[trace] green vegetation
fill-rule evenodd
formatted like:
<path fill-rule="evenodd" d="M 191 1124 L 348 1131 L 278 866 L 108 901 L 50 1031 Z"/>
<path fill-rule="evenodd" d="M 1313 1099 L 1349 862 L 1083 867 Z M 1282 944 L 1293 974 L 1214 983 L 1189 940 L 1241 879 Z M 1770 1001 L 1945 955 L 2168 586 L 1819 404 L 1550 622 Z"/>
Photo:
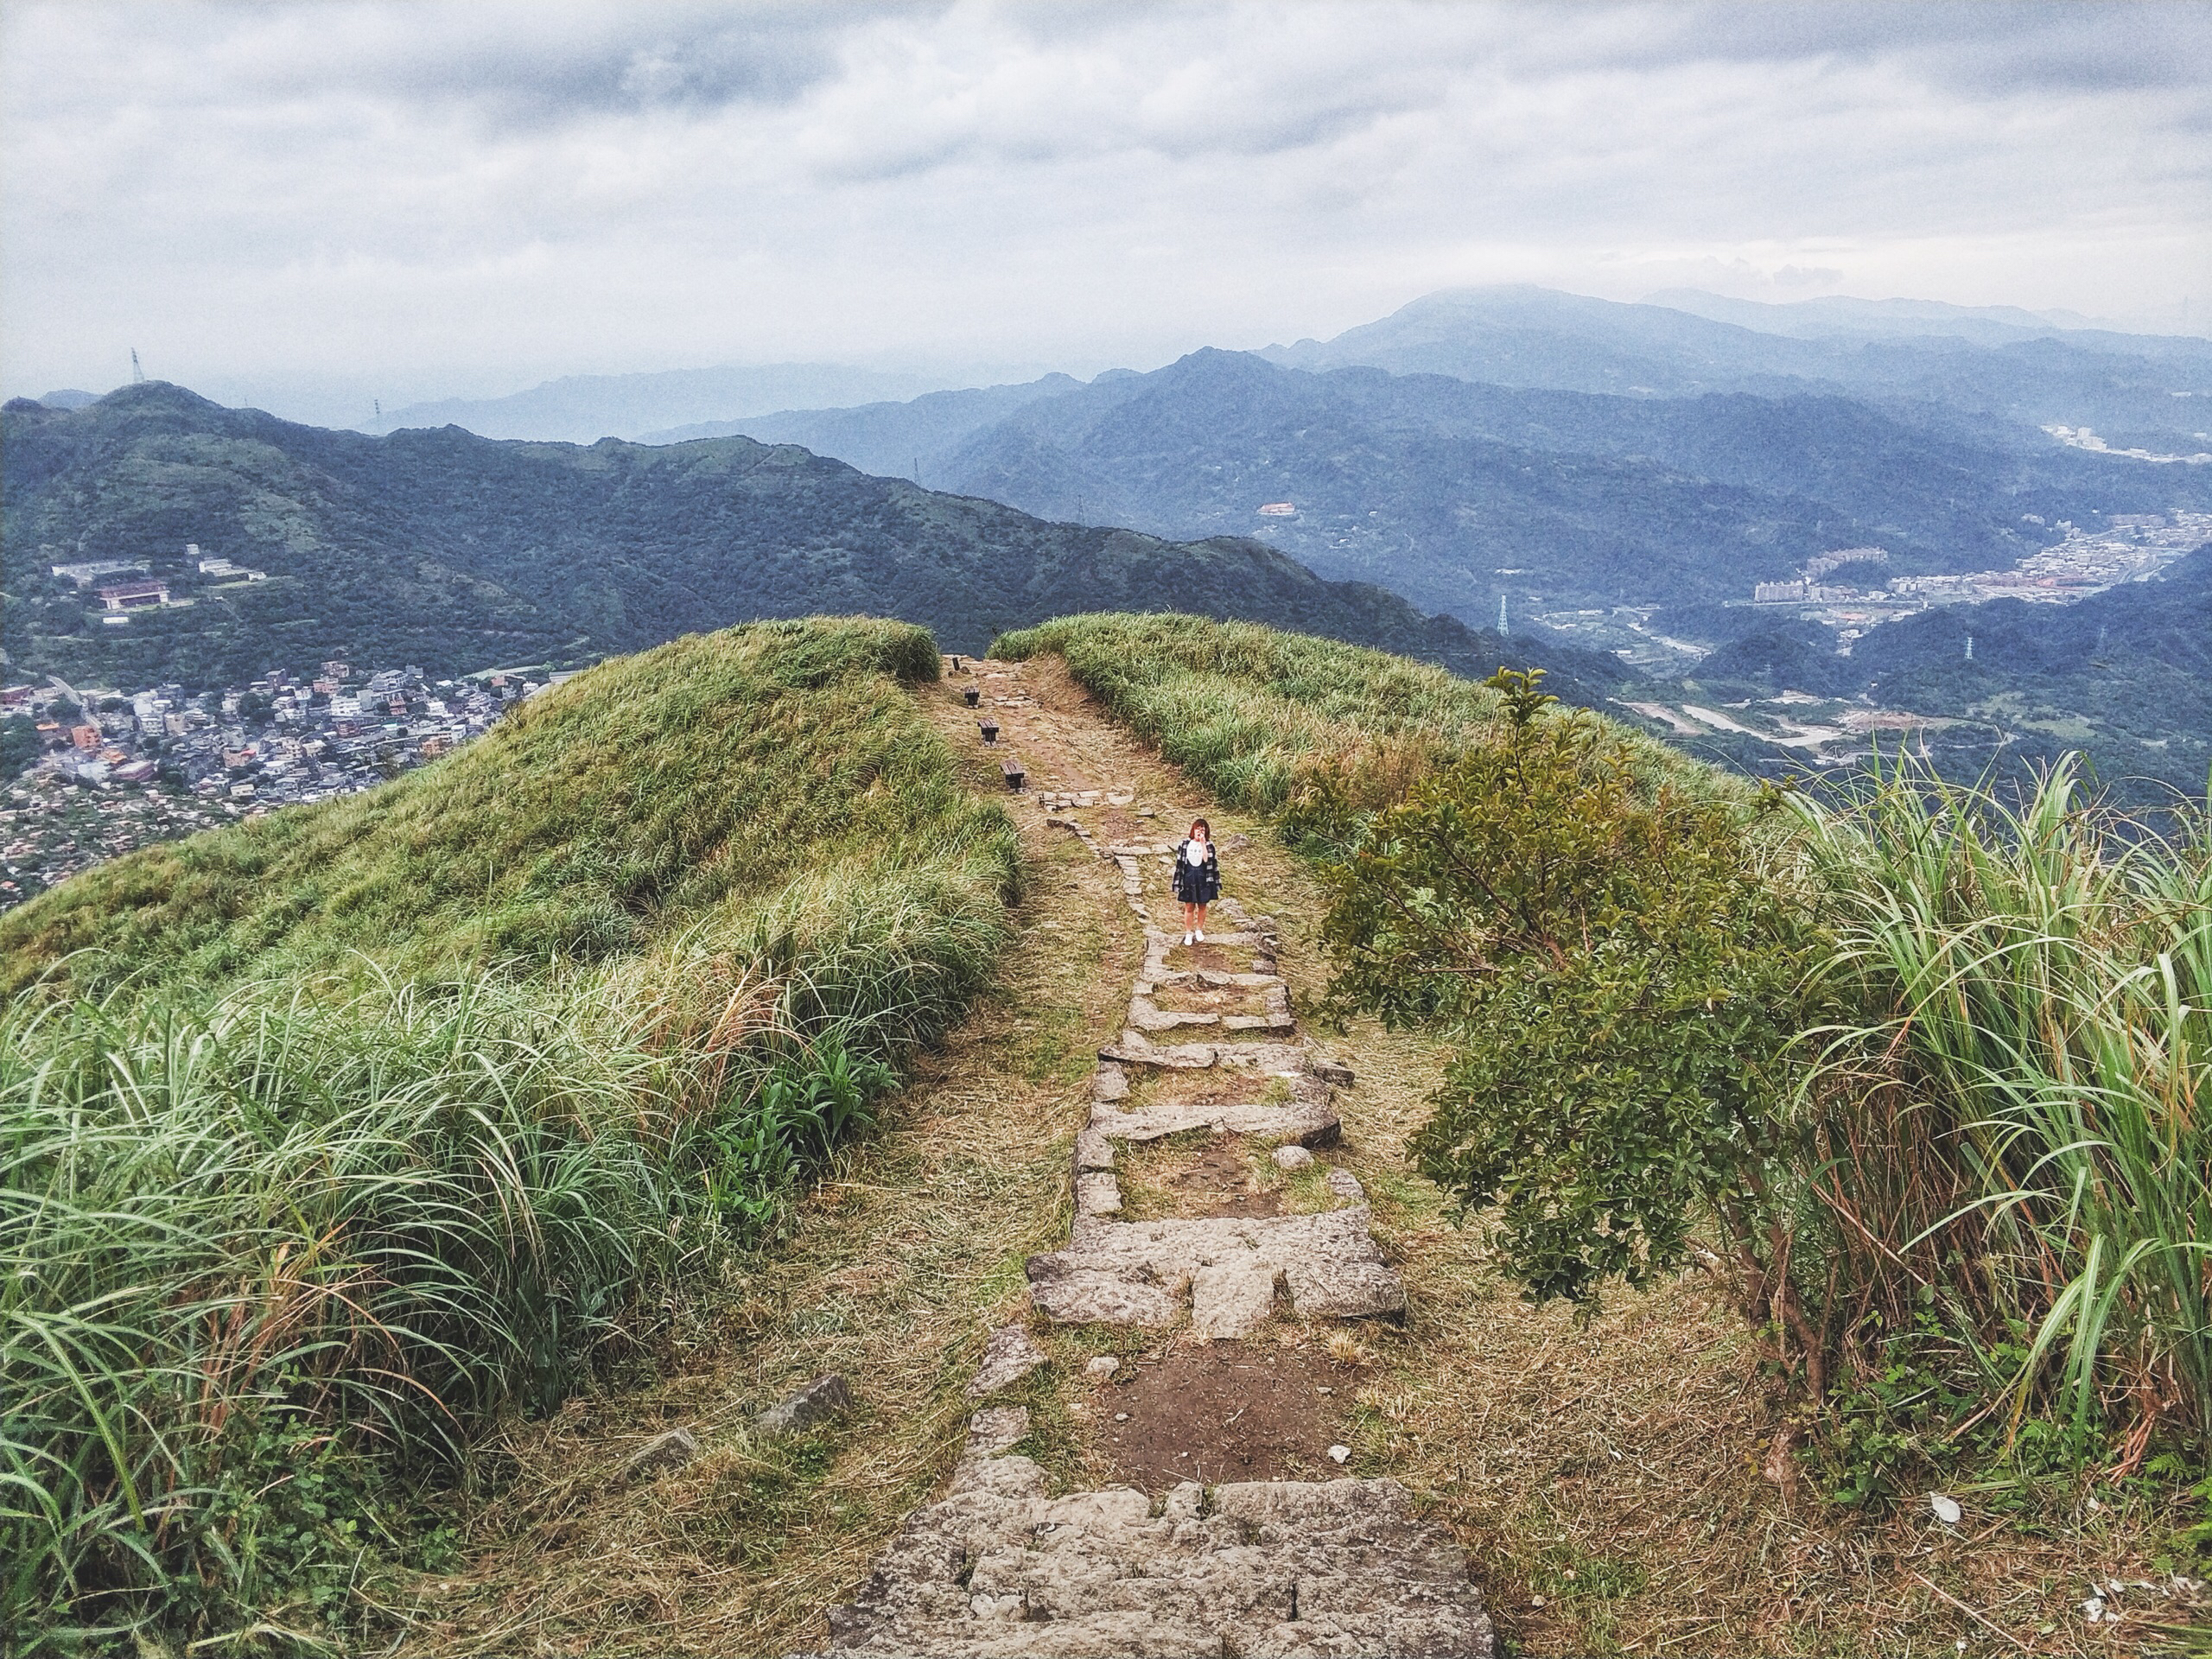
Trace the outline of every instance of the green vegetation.
<path fill-rule="evenodd" d="M 1484 741 L 1501 706 L 1494 688 L 1397 656 L 1268 627 L 1186 615 L 1110 613 L 1067 617 L 999 637 L 993 653 L 1014 659 L 1047 652 L 1063 656 L 1077 681 L 1103 698 L 1114 715 L 1229 804 L 1280 811 L 1289 804 L 1301 779 L 1318 760 L 1336 756 L 1360 789 L 1387 793 L 1439 760 Z M 1624 727 L 1599 721 L 1641 775 L 1663 772 L 1696 788 L 1728 788 L 1711 773 Z"/>
<path fill-rule="evenodd" d="M 936 675 L 934 643 L 900 624 L 818 621 L 757 625 L 608 664 L 542 697 L 483 741 L 369 796 L 289 812 L 119 859 L 11 913 L 0 942 L 15 998 L 0 1033 L 0 1625 L 92 1649 L 180 1636 L 209 1649 L 298 1650 L 349 1614 L 364 1551 L 420 1557 L 436 1540 L 404 1524 L 410 1503 L 504 1415 L 544 1409 L 596 1369 L 652 1359 L 690 1284 L 775 1221 L 796 1180 L 870 1116 L 905 1055 L 942 1033 L 990 971 L 1019 868 L 1006 814 L 958 788 L 950 753 L 900 684 Z"/>
<path fill-rule="evenodd" d="M 440 973 L 488 963 L 601 960 L 700 927 L 716 944 L 769 893 L 789 889 L 798 913 L 841 927 L 893 926 L 901 895 L 968 855 L 1010 870 L 1003 814 L 970 803 L 951 774 L 946 753 L 899 686 L 938 672 L 931 636 L 902 624 L 761 624 L 606 664 L 531 700 L 476 743 L 384 787 L 302 810 L 288 810 L 113 861 L 0 919 L 0 987 L 13 990 L 57 968 L 79 984 L 105 984 L 127 973 L 207 981 L 338 968 L 360 952 L 405 971 Z"/>
<path fill-rule="evenodd" d="M 2016 1422 L 2031 1407 L 2050 1408 L 2073 1433 L 2126 1431 L 2125 1464 L 2139 1465 L 2161 1433 L 2203 1446 L 2212 1429 L 2212 1126 L 2202 1109 L 2212 1094 L 2212 822 L 2201 806 L 2177 812 L 2175 838 L 2159 841 L 2084 801 L 2073 766 L 2063 765 L 2018 810 L 1919 772 L 1894 779 L 1845 813 L 1800 805 L 1818 875 L 1834 898 L 1834 977 L 1879 1019 L 1833 1033 L 1802 1093 L 1852 1135 L 1851 1155 L 1817 1173 L 1813 1187 L 1840 1218 L 1829 1250 L 1863 1296 L 1862 1332 L 1912 1331 L 1925 1306 Z"/>
<path fill-rule="evenodd" d="M 127 386 L 76 412 L 15 401 L 0 416 L 5 513 L 0 523 L 0 639 L 15 672 L 134 690 L 174 681 L 195 689 L 238 685 L 276 667 L 308 674 L 330 657 L 369 665 L 421 664 L 435 677 L 525 662 L 570 666 L 658 645 L 691 629 L 833 610 L 891 615 L 931 628 L 946 650 L 980 652 L 996 631 L 1102 605 L 1156 606 L 1191 593 L 1223 612 L 1406 651 L 1465 669 L 1491 645 L 1457 620 L 1424 616 L 1396 595 L 1362 583 L 1331 583 L 1263 543 L 1235 537 L 1180 545 L 1135 531 L 1043 521 L 994 501 L 928 492 L 903 478 L 874 478 L 801 449 L 734 437 L 668 445 L 496 442 L 454 428 L 368 437 L 219 407 L 175 385 Z M 163 578 L 189 607 L 142 610 L 119 628 L 97 620 L 98 595 L 50 573 L 55 563 L 129 558 Z M 200 574 L 186 544 L 269 573 L 269 581 L 241 585 Z M 1576 671 L 1598 687 L 1618 677 L 1610 660 L 1586 658 Z"/>
<path fill-rule="evenodd" d="M 2103 1447 L 2124 1472 L 2201 1469 L 2212 1424 L 2212 1161 L 2201 1109 L 2212 1073 L 2212 830 L 2197 805 L 2167 842 L 2082 805 L 2071 768 L 2056 771 L 2024 810 L 1915 772 L 1843 806 L 1743 790 L 1581 712 L 1554 709 L 1518 675 L 1479 690 L 1343 647 L 1180 619 L 1069 618 L 1000 642 L 1013 656 L 1053 649 L 1113 712 L 1230 799 L 1266 808 L 1323 866 L 1338 1003 L 1448 1030 L 1459 1046 L 1420 1147 L 1428 1173 L 1492 1229 L 1504 1263 L 1535 1295 L 1594 1299 L 1610 1277 L 1637 1281 L 1700 1252 L 1806 1392 L 1840 1496 L 1885 1501 L 1965 1444 L 2075 1460 Z"/>
<path fill-rule="evenodd" d="M 1791 1139 L 1773 1103 L 1789 1091 L 1787 1057 L 1802 1023 L 1800 995 L 1822 942 L 1807 905 L 1777 882 L 1745 880 L 1754 845 L 1732 804 L 1690 797 L 1669 781 L 1641 789 L 1621 751 L 1589 719 L 1536 719 L 1545 699 L 1525 676 L 1497 677 L 1507 706 L 1495 738 L 1455 754 L 1351 829 L 1344 855 L 1329 864 L 1323 946 L 1339 964 L 1332 999 L 1398 1026 L 1439 1022 L 1469 1033 L 1417 1145 L 1424 1170 L 1471 1212 L 1497 1207 L 1501 1259 L 1535 1299 L 1584 1300 L 1609 1278 L 1638 1285 L 1686 1263 L 1692 1221 L 1709 1217 L 1725 1228 L 1731 1256 L 1767 1278 L 1787 1261 L 1773 1202 L 1787 1187 Z M 1350 805 L 1324 770 L 1300 801 L 1300 819 L 1346 824 Z"/>

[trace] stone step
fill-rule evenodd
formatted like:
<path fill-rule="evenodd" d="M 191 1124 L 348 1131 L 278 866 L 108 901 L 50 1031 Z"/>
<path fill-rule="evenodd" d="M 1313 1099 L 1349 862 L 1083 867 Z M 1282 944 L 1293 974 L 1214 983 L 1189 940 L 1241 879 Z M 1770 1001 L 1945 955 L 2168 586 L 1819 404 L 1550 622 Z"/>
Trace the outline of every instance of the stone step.
<path fill-rule="evenodd" d="M 1261 1136 L 1278 1144 L 1295 1143 L 1311 1147 L 1334 1145 L 1340 1134 L 1339 1116 L 1324 1091 L 1281 1102 L 1159 1102 L 1125 1110 L 1112 1102 L 1095 1102 L 1087 1133 L 1095 1132 L 1107 1141 L 1147 1141 L 1204 1128 L 1219 1134 L 1247 1134 Z"/>
<path fill-rule="evenodd" d="M 827 1659 L 1183 1659 L 1230 1654 L 1262 1659 L 1357 1654 L 1380 1659 L 1490 1659 L 1495 1637 L 1461 1551 L 1446 1530 L 1416 1516 L 1406 1490 L 1390 1479 L 1176 1484 L 1158 1511 L 1143 1492 L 1121 1486 L 1049 1497 L 1042 1469 L 1029 1458 L 980 1452 L 1017 1441 L 1027 1423 L 1013 1413 L 982 1414 L 948 1496 L 910 1515 L 852 1604 L 830 1611 Z"/>
<path fill-rule="evenodd" d="M 1154 1045 L 1142 1033 L 1133 1028 L 1125 1030 L 1119 1043 L 1098 1051 L 1099 1059 L 1113 1064 L 1177 1070 L 1211 1069 L 1281 1071 L 1301 1068 L 1306 1051 L 1300 1044 L 1257 1041 L 1214 1044 Z M 1351 1074 L 1338 1068 L 1347 1079 Z"/>
<path fill-rule="evenodd" d="M 1229 1329 L 1218 1316 L 1203 1334 L 1214 1337 L 1246 1335 L 1269 1315 L 1276 1280 L 1286 1285 L 1294 1310 L 1308 1317 L 1354 1318 L 1403 1313 L 1404 1288 L 1370 1236 L 1370 1213 L 1363 1204 L 1313 1215 L 1114 1222 L 1079 1213 L 1067 1249 L 1031 1257 L 1026 1266 L 1033 1306 L 1057 1323 L 1166 1325 L 1181 1318 L 1197 1285 L 1205 1297 L 1222 1293 L 1198 1285 L 1201 1279 L 1234 1277 L 1243 1286 L 1241 1318 Z M 1268 1294 L 1255 1304 L 1248 1280 L 1263 1273 Z M 1086 1174 L 1084 1181 L 1113 1179 Z"/>

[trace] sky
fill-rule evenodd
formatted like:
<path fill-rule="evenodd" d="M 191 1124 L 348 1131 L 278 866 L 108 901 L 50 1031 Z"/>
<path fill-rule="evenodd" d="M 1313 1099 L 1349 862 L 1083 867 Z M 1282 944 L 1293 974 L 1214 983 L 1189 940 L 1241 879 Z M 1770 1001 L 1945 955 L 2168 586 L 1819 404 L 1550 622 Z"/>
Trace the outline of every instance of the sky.
<path fill-rule="evenodd" d="M 951 384 L 1164 363 L 1191 349 L 1328 336 L 1441 287 L 1527 281 L 1620 300 L 1682 285 L 1770 301 L 1839 294 L 2068 309 L 2136 327 L 2207 333 L 2212 303 L 2212 7 L 2197 3 L 1675 4 L 800 3 L 8 3 L 0 11 L 0 388 L 12 396 L 124 382 L 134 346 L 152 376 L 311 419 L 444 395 L 497 395 L 558 375 L 809 360 L 910 372 Z"/>

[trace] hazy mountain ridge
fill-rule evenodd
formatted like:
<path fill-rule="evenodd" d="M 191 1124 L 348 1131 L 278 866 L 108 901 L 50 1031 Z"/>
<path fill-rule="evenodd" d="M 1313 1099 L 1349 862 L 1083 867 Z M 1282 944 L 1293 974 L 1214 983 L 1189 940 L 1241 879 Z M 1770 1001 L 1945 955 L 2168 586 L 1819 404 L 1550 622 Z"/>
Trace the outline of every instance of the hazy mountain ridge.
<path fill-rule="evenodd" d="M 1508 385 L 1643 396 L 1681 396 L 1708 391 L 1835 392 L 1878 400 L 1906 414 L 1923 404 L 2031 427 L 2050 423 L 2185 433 L 2205 423 L 2198 396 L 2212 396 L 2212 340 L 2078 330 L 2022 333 L 1991 345 L 1950 332 L 1955 321 L 1920 334 L 1866 331 L 1797 335 L 1764 331 L 1657 304 L 1626 305 L 1534 287 L 1447 290 L 1419 298 L 1389 316 L 1331 338 L 1267 348 L 1259 354 L 1287 366 L 1324 369 L 1364 364 L 1400 373 L 1434 372 Z M 1742 302 L 1722 302 L 1740 315 Z"/>
<path fill-rule="evenodd" d="M 1162 370 L 1040 400 L 980 432 L 943 463 L 949 485 L 1046 514 L 1111 520 L 1175 537 L 1256 531 L 1326 575 L 1380 582 L 1425 606 L 1480 620 L 1493 613 L 1501 593 L 1568 601 L 1665 603 L 1748 597 L 1755 582 L 1783 578 L 1817 552 L 1858 544 L 1885 547 L 1896 574 L 2006 566 L 2050 538 L 2032 520 L 2212 502 L 2212 479 L 2087 454 L 2045 441 L 2032 450 L 1934 431 L 1833 393 L 1775 398 L 1734 392 L 1661 400 L 1478 385 L 1444 376 L 1286 370 L 1251 354 L 1204 352 Z M 1295 516 L 1266 519 L 1257 507 L 1287 501 Z"/>
<path fill-rule="evenodd" d="M 743 418 L 703 422 L 643 435 L 641 442 L 667 443 L 734 435 L 748 436 L 764 443 L 792 443 L 844 461 L 863 471 L 884 476 L 912 475 L 917 462 L 933 463 L 981 429 L 1035 401 L 1078 389 L 1084 383 L 1066 374 L 1053 373 L 1024 384 L 926 393 L 906 402 L 878 402 L 848 409 L 785 410 Z"/>
<path fill-rule="evenodd" d="M 648 431 L 687 422 L 712 421 L 801 404 L 820 405 L 914 396 L 932 389 L 925 377 L 822 364 L 790 363 L 618 375 L 567 376 L 506 396 L 490 398 L 448 398 L 410 404 L 358 427 L 379 435 L 405 429 L 454 425 L 489 438 L 589 443 L 607 435 L 635 440 Z"/>
<path fill-rule="evenodd" d="M 995 502 L 932 493 L 804 452 L 736 437 L 657 448 L 607 440 L 589 447 L 489 441 L 454 428 L 372 437 L 226 409 L 159 383 L 124 389 L 74 414 L 19 400 L 4 410 L 6 645 L 11 675 L 53 673 L 115 684 L 238 683 L 274 665 L 302 670 L 335 655 L 462 672 L 505 662 L 578 661 L 753 618 L 861 612 L 924 623 L 948 649 L 980 652 L 997 632 L 1058 614 L 1100 609 L 1179 610 L 1251 620 L 1406 652 L 1471 674 L 1529 659 L 1531 646 L 1427 616 L 1380 588 L 1329 582 L 1256 540 L 1223 537 L 1179 545 L 1132 531 L 1043 522 Z M 75 559 L 140 560 L 192 604 L 134 613 L 124 628 L 86 620 L 98 598 L 47 569 Z M 1546 643 L 1537 650 L 1568 695 L 1599 700 L 1619 672 L 1611 659 Z M 186 543 L 268 573 L 249 586 L 198 575 L 183 556 Z"/>

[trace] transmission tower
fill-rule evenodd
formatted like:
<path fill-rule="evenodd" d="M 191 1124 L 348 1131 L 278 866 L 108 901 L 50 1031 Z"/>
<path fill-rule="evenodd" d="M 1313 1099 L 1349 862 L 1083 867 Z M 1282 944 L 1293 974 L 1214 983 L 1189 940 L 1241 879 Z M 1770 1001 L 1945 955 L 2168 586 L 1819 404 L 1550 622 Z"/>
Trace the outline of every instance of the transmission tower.
<path fill-rule="evenodd" d="M 1510 632 L 1508 624 L 1507 597 L 1501 594 L 1499 601 L 1497 631 L 1502 637 L 1508 635 Z"/>
<path fill-rule="evenodd" d="M 136 347 L 131 347 L 130 353 L 133 382 L 134 385 L 145 384 L 146 378 Z"/>

